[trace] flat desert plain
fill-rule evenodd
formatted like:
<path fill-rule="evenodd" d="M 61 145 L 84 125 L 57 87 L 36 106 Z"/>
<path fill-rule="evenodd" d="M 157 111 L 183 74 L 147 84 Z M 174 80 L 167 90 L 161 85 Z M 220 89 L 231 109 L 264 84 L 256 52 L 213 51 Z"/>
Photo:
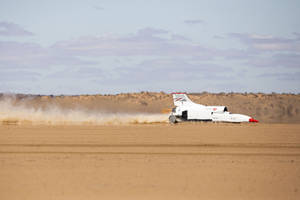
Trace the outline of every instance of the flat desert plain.
<path fill-rule="evenodd" d="M 18 200 L 53 199 L 58 200 L 73 199 L 165 199 L 300 199 L 300 124 L 263 124 L 188 123 L 172 125 L 165 123 L 117 125 L 32 125 L 28 124 L 12 125 L 8 124 L 0 125 L 0 200 Z"/>

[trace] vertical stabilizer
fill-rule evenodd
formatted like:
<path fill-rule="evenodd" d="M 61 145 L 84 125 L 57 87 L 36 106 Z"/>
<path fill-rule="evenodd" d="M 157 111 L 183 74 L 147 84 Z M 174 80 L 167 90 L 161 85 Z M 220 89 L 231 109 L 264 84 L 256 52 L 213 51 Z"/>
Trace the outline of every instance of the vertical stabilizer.
<path fill-rule="evenodd" d="M 172 93 L 173 97 L 174 104 L 175 106 L 179 106 L 185 104 L 193 103 L 187 96 L 185 93 Z"/>

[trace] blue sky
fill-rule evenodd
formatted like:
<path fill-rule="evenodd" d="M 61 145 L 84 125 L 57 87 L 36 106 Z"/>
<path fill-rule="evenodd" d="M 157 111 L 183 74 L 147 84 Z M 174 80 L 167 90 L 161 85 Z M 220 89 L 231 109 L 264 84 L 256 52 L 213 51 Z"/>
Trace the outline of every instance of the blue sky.
<path fill-rule="evenodd" d="M 37 94 L 81 94 L 159 91 L 171 92 L 175 91 L 198 92 L 204 91 L 215 92 L 285 92 L 300 93 L 300 1 L 293 0 L 279 1 L 281 0 L 249 1 L 238 0 L 220 1 L 215 0 L 207 1 L 194 0 L 184 1 L 169 0 L 163 1 L 113 1 L 61 1 L 57 0 L 47 1 L 27 0 L 29 1 L 0 0 L 0 92 L 30 93 Z"/>

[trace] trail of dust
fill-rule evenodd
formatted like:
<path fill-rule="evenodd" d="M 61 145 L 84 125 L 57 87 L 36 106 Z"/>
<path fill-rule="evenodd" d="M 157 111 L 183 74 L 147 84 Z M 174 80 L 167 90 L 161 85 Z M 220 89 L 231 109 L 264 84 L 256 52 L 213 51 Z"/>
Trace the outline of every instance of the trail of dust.
<path fill-rule="evenodd" d="M 55 105 L 49 105 L 45 108 L 40 107 L 36 108 L 26 105 L 25 102 L 17 102 L 13 100 L 15 99 L 11 98 L 4 98 L 0 100 L 0 123 L 5 124 L 47 124 L 51 125 L 76 124 L 83 125 L 81 124 L 102 125 L 109 125 L 132 124 L 140 124 L 163 123 L 167 123 L 168 115 L 166 114 L 133 113 L 118 113 L 100 112 L 96 111 L 86 110 L 82 108 L 70 109 L 64 109 L 59 107 Z"/>

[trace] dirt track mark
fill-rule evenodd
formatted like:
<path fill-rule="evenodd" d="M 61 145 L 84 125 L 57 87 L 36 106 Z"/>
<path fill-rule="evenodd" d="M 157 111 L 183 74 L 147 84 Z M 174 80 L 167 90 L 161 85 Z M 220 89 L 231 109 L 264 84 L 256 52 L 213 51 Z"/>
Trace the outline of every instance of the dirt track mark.
<path fill-rule="evenodd" d="M 135 154 L 158 155 L 246 155 L 269 156 L 300 156 L 300 144 L 252 144 L 247 144 L 0 144 L 0 153 L 17 153 L 15 154 L 28 153 L 32 154 L 35 153 L 49 154 L 53 153 L 58 154 L 58 153 L 65 154 Z"/>

